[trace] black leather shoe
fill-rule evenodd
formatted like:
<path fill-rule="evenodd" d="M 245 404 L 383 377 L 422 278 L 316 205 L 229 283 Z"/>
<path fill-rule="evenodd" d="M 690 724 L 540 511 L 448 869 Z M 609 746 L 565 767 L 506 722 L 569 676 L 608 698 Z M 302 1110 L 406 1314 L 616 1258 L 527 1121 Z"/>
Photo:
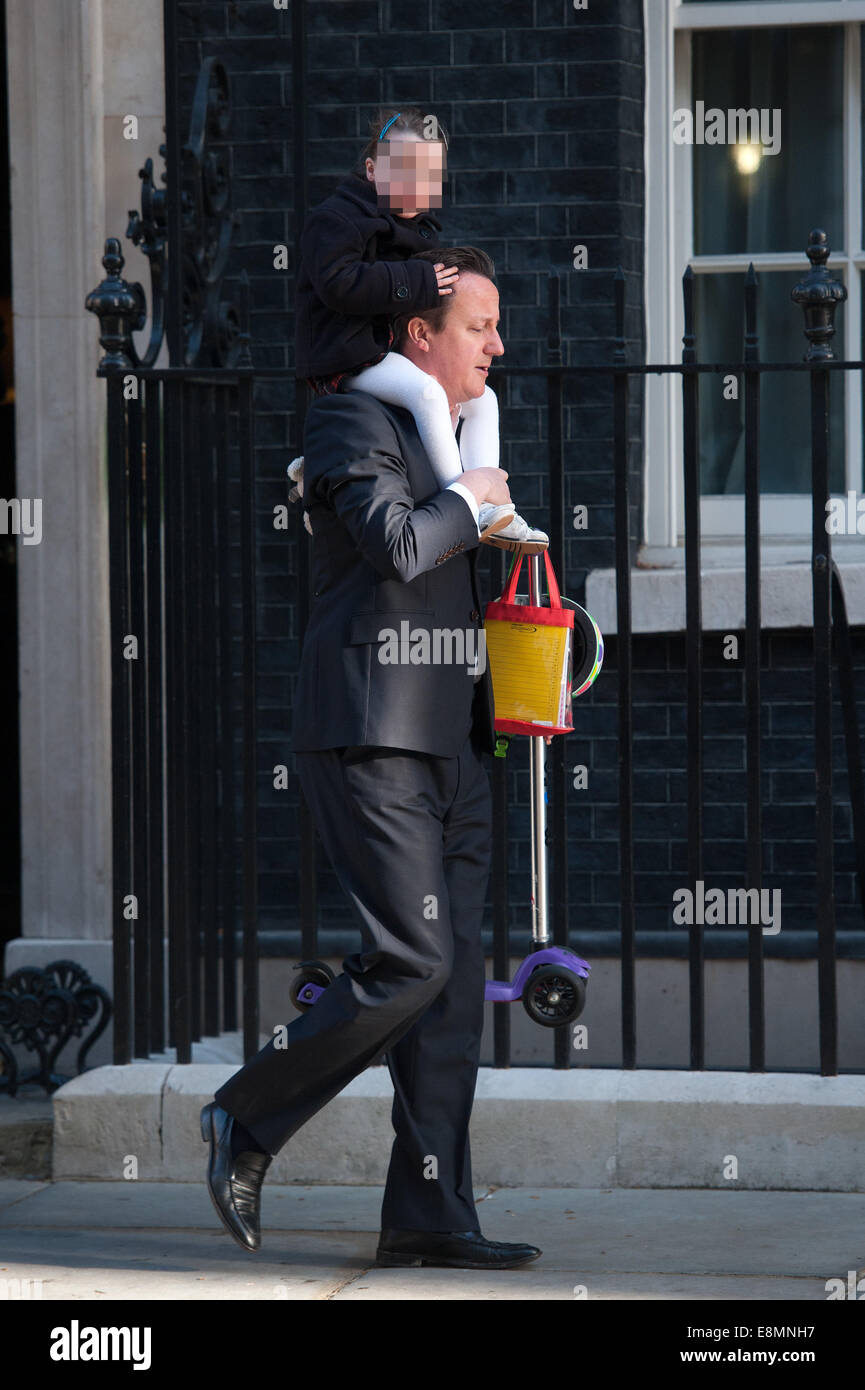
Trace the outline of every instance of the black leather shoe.
<path fill-rule="evenodd" d="M 202 1108 L 200 1119 L 202 1139 L 211 1145 L 207 1176 L 207 1187 L 215 1209 L 226 1229 L 244 1249 L 254 1251 L 260 1248 L 260 1192 L 265 1174 L 272 1160 L 272 1155 L 249 1151 L 240 1152 L 235 1159 L 231 1155 L 231 1140 L 234 1118 L 214 1101 Z"/>
<path fill-rule="evenodd" d="M 481 1269 L 513 1268 L 533 1261 L 543 1252 L 532 1245 L 489 1241 L 478 1231 L 454 1232 L 436 1232 L 387 1229 L 381 1232 L 377 1253 L 377 1265 L 388 1267 L 423 1266 L 427 1265 Z"/>

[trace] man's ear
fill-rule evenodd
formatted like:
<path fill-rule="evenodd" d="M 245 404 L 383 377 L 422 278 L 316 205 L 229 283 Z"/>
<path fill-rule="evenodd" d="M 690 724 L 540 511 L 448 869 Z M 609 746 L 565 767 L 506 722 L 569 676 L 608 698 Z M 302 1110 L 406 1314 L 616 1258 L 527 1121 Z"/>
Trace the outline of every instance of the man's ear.
<path fill-rule="evenodd" d="M 409 318 L 406 327 L 406 333 L 414 344 L 422 352 L 430 352 L 430 326 L 425 318 L 421 318 L 419 313 L 413 318 Z"/>
<path fill-rule="evenodd" d="M 415 347 L 424 352 L 429 351 L 429 330 L 426 321 L 418 315 L 410 319 L 406 327 L 406 334 Z"/>

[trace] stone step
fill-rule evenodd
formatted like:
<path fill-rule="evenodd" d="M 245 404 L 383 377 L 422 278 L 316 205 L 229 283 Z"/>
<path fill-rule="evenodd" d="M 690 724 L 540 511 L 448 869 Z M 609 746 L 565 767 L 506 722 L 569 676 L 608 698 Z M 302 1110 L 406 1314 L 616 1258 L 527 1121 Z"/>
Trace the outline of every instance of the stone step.
<path fill-rule="evenodd" d="M 865 1192 L 865 1079 L 858 1075 L 735 1072 L 481 1067 L 471 1117 L 472 1170 L 476 1185 L 621 1188 L 655 1187 Z M 207 1154 L 199 1129 L 199 1111 L 236 1069 L 231 1063 L 161 1061 L 96 1068 L 61 1087 L 54 1096 L 53 1180 L 189 1182 L 204 1171 Z M 369 1066 L 299 1128 L 281 1148 L 267 1176 L 272 1183 L 383 1185 L 391 1152 L 393 1088 L 386 1065 Z"/>

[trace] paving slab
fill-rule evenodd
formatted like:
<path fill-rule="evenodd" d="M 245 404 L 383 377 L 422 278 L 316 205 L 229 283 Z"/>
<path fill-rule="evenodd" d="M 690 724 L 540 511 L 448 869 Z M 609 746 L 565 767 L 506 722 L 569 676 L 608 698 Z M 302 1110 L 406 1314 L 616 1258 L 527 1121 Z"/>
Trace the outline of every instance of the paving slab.
<path fill-rule="evenodd" d="M 513 1240 L 528 1239 L 545 1250 L 544 1263 L 593 1272 L 616 1270 L 722 1275 L 761 1274 L 826 1278 L 865 1263 L 865 1195 L 845 1193 L 722 1192 L 696 1189 L 571 1189 L 545 1190 L 523 1188 L 495 1190 L 482 1201 L 481 1218 L 485 1232 L 493 1239 Z"/>
<path fill-rule="evenodd" d="M 564 1274 L 546 1269 L 540 1260 L 522 1270 L 501 1271 L 494 1276 L 478 1271 L 433 1269 L 371 1270 L 343 1285 L 330 1296 L 339 1301 L 413 1301 L 462 1300 L 501 1301 L 505 1300 L 634 1301 L 826 1301 L 824 1281 L 797 1279 L 690 1277 L 685 1275 L 639 1274 L 598 1275 L 574 1284 Z"/>
<path fill-rule="evenodd" d="M 50 1188 L 50 1182 L 34 1180 L 14 1179 L 0 1179 L 0 1210 L 5 1207 L 11 1205 L 36 1192 L 43 1188 Z M 0 1215 L 0 1225 L 4 1218 Z"/>
<path fill-rule="evenodd" d="M 383 1188 L 264 1185 L 262 1205 L 263 1244 L 259 1253 L 244 1252 L 222 1229 L 202 1184 L 69 1182 L 46 1184 L 8 1181 L 0 1185 L 0 1279 L 42 1280 L 42 1299 L 351 1300 L 545 1299 L 783 1301 L 826 1300 L 826 1280 L 865 1274 L 865 1194 L 649 1189 L 478 1188 L 475 1194 L 482 1230 L 493 1240 L 528 1240 L 542 1247 L 542 1258 L 523 1269 L 495 1272 L 431 1269 L 378 1270 L 374 1265 Z"/>
<path fill-rule="evenodd" d="M 85 1182 L 62 1182 L 42 1186 L 32 1184 L 25 1200 L 0 1212 L 0 1228 L 84 1228 L 93 1227 L 123 1229 L 156 1227 L 166 1229 L 208 1229 L 219 1224 L 205 1185 L 203 1164 L 201 1183 Z M 365 1186 L 340 1187 L 272 1185 L 266 1182 L 262 1191 L 262 1232 L 281 1231 L 344 1229 L 379 1233 L 383 1189 Z M 476 1201 L 484 1197 L 484 1189 L 475 1190 Z"/>
<path fill-rule="evenodd" d="M 352 1236 L 327 1232 L 293 1232 L 288 1248 L 274 1242 L 268 1252 L 246 1253 L 224 1233 L 195 1230 L 53 1230 L 31 1230 L 0 1233 L 0 1277 L 41 1281 L 42 1301 L 77 1300 L 233 1300 L 269 1301 L 328 1298 L 373 1262 L 376 1238 L 367 1232 Z"/>

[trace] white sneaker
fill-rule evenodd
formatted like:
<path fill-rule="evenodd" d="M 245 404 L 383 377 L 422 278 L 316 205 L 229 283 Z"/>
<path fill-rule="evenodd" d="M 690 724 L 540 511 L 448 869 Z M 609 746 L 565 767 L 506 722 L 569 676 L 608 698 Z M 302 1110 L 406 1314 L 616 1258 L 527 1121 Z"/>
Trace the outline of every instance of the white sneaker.
<path fill-rule="evenodd" d="M 288 465 L 287 474 L 294 484 L 289 493 L 289 499 L 292 503 L 303 497 L 303 468 L 304 456 L 298 456 Z M 308 512 L 304 508 L 303 513 L 304 527 L 311 536 L 313 533 Z"/>
<path fill-rule="evenodd" d="M 521 516 L 515 514 L 510 522 L 489 535 L 482 535 L 481 540 L 504 549 L 530 554 L 538 554 L 549 547 L 549 536 L 542 531 L 531 527 Z"/>
<path fill-rule="evenodd" d="M 479 511 L 478 522 L 480 530 L 480 539 L 484 539 L 489 535 L 499 531 L 508 525 L 516 515 L 515 506 L 511 501 L 506 504 L 498 505 L 487 503 L 479 504 Z"/>
<path fill-rule="evenodd" d="M 290 500 L 294 501 L 303 496 L 303 468 L 304 456 L 299 456 L 293 460 L 288 466 L 287 473 L 289 477 L 295 485 L 291 490 L 289 494 Z"/>

